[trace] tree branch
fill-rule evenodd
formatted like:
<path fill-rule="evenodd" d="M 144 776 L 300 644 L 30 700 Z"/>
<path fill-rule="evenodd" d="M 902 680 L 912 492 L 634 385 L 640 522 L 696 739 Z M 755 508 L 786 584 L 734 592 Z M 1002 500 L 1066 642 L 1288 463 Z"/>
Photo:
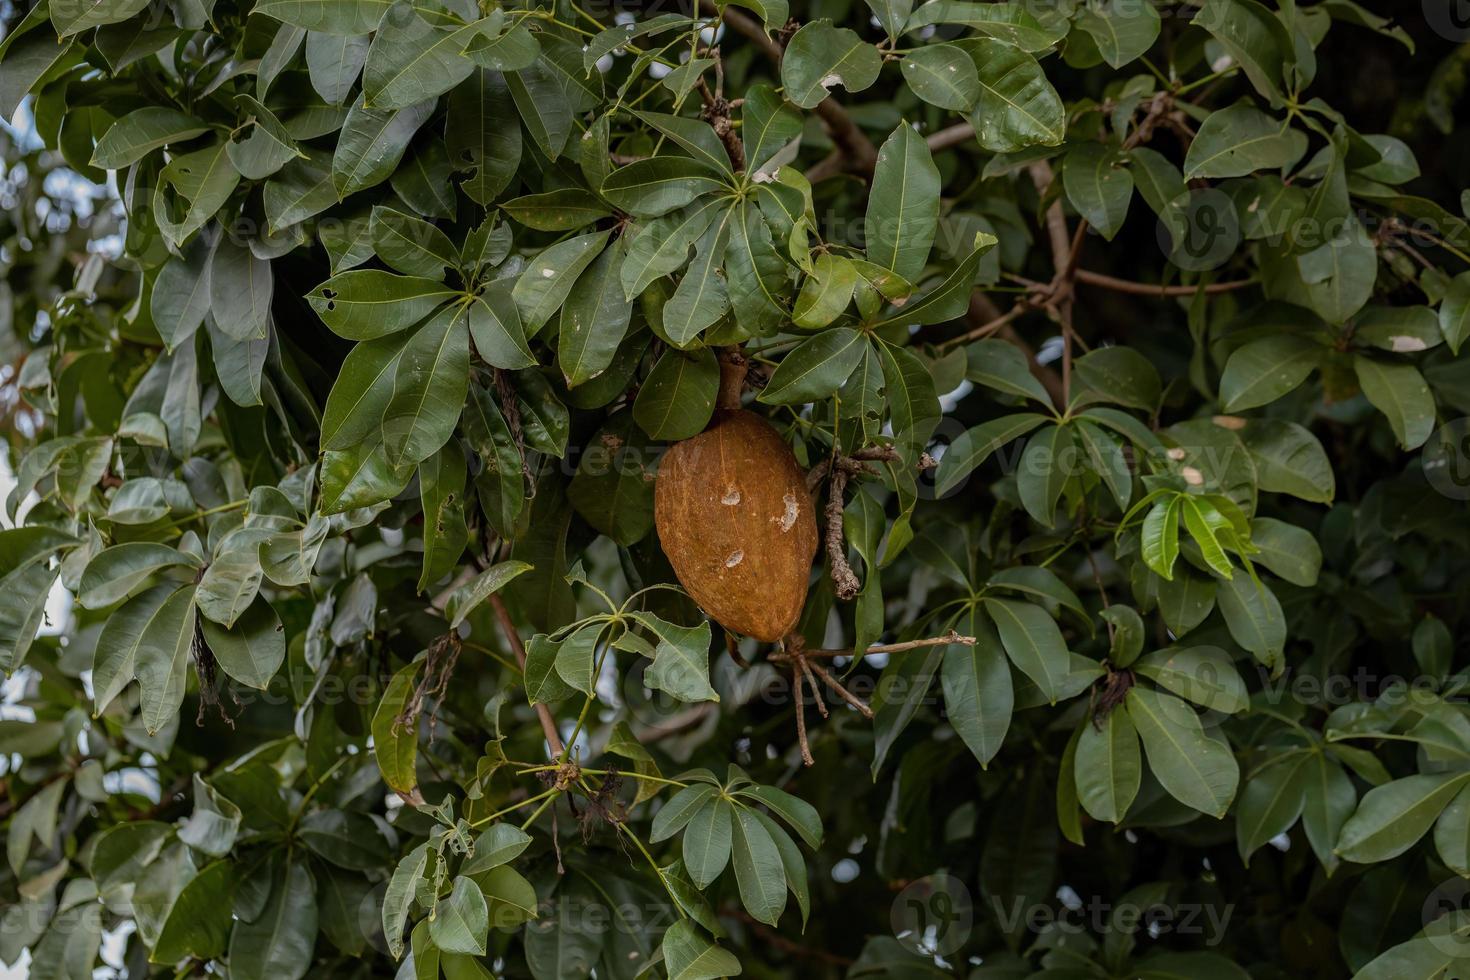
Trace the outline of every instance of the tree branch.
<path fill-rule="evenodd" d="M 514 653 L 518 665 L 524 670 L 527 658 L 525 648 L 501 596 L 493 592 L 488 599 L 498 623 Z M 565 748 L 555 722 L 548 707 L 543 704 L 536 704 L 535 708 L 552 756 L 560 757 Z"/>
<path fill-rule="evenodd" d="M 876 164 L 877 152 L 872 142 L 835 99 L 830 96 L 818 104 L 815 111 L 822 120 L 838 149 L 831 156 L 815 165 L 807 175 L 812 182 L 845 170 L 865 176 L 871 174 Z M 700 8 L 710 13 L 718 13 L 729 28 L 754 43 L 779 70 L 784 52 L 782 46 L 768 35 L 761 24 L 732 7 L 726 6 L 722 11 L 710 0 L 702 0 Z"/>
<path fill-rule="evenodd" d="M 1165 286 L 1127 280 L 1079 268 L 1076 272 L 1076 278 L 1080 282 L 1132 295 L 1162 298 L 1193 295 L 1202 289 L 1208 296 L 1246 288 L 1258 284 L 1257 280 L 1251 279 L 1196 285 L 1183 285 Z"/>
<path fill-rule="evenodd" d="M 931 134 L 925 139 L 929 151 L 934 152 L 967 142 L 975 136 L 973 124 L 965 122 L 946 127 Z"/>

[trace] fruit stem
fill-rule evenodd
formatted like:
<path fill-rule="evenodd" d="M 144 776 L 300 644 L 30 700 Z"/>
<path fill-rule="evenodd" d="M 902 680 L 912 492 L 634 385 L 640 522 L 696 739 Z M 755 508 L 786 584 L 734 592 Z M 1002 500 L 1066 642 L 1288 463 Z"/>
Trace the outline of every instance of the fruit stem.
<path fill-rule="evenodd" d="M 721 369 L 721 377 L 716 406 L 720 411 L 737 411 L 741 409 L 741 401 L 749 362 L 738 346 L 729 346 L 721 349 L 718 355 Z"/>

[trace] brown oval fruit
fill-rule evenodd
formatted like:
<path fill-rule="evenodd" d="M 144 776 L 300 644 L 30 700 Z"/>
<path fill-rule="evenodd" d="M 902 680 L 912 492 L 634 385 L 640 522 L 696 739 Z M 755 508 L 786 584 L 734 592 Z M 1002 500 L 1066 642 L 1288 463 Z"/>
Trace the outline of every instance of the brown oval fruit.
<path fill-rule="evenodd" d="M 661 543 L 681 583 L 706 613 L 729 630 L 764 641 L 781 640 L 796 624 L 804 604 L 817 543 L 816 519 L 802 469 L 775 429 L 761 417 L 748 411 L 719 411 L 712 426 L 699 435 L 673 445 L 660 462 L 655 491 L 655 521 Z"/>

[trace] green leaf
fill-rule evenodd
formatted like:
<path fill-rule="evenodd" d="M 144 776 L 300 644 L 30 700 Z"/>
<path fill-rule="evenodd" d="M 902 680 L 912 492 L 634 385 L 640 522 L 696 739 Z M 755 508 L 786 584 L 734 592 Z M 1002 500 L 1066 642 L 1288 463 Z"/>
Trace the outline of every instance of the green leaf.
<path fill-rule="evenodd" d="M 286 654 L 286 637 L 280 619 L 270 604 L 263 598 L 257 597 L 227 630 L 207 617 L 199 622 L 205 642 L 226 674 L 247 687 L 264 690 L 284 662 Z"/>
<path fill-rule="evenodd" d="M 1254 0 L 1207 0 L 1193 20 L 1196 25 L 1206 30 L 1225 48 L 1234 63 L 1239 64 L 1259 93 L 1277 102 L 1286 86 L 1285 68 L 1293 54 L 1293 45 L 1286 29 L 1274 13 Z"/>
<path fill-rule="evenodd" d="M 499 206 L 508 215 L 521 224 L 533 229 L 547 231 L 577 230 L 590 225 L 610 214 L 610 209 L 593 194 L 580 188 L 563 188 L 542 193 L 528 195 L 505 202 Z"/>
<path fill-rule="evenodd" d="M 1054 526 L 1056 506 L 1065 485 L 1076 469 L 1076 443 L 1071 428 L 1064 425 L 1048 425 L 1031 437 L 1022 456 L 1016 478 L 1017 492 L 1026 511 L 1039 523 L 1048 527 Z"/>
<path fill-rule="evenodd" d="M 585 648 L 589 642 L 595 640 L 595 631 L 578 631 L 583 634 L 574 633 L 565 641 L 556 641 L 544 634 L 534 635 L 527 646 L 527 657 L 523 673 L 527 695 L 531 704 L 551 704 L 571 697 L 575 690 L 563 677 L 557 666 L 564 642 L 573 644 L 573 655 L 577 654 L 576 647 L 579 642 Z M 576 659 L 585 659 L 584 655 Z"/>
<path fill-rule="evenodd" d="M 1115 706 L 1104 715 L 1083 722 L 1075 759 L 1075 781 L 1080 805 L 1095 819 L 1117 824 L 1125 817 L 1141 786 L 1142 762 L 1138 734 L 1130 717 L 1126 703 Z"/>
<path fill-rule="evenodd" d="M 689 249 L 703 237 L 716 217 L 729 214 L 729 203 L 719 198 L 708 198 L 654 220 L 643 226 L 629 246 L 619 274 L 626 296 L 632 300 L 658 278 L 679 269 L 689 261 Z M 709 261 L 717 262 L 722 257 L 722 253 Z"/>
<path fill-rule="evenodd" d="M 698 932 L 693 922 L 687 919 L 680 919 L 667 929 L 662 940 L 661 951 L 670 980 L 714 980 L 740 975 L 741 963 L 734 955 L 718 946 Z"/>
<path fill-rule="evenodd" d="M 846 257 L 825 251 L 816 258 L 811 274 L 805 281 L 794 305 L 792 318 L 794 325 L 807 329 L 819 329 L 826 326 L 843 313 L 851 301 L 858 279 L 856 267 Z"/>
<path fill-rule="evenodd" d="M 636 161 L 611 172 L 604 181 L 600 191 L 603 197 L 620 209 L 640 217 L 656 217 L 687 205 L 702 195 L 718 191 L 727 186 L 716 171 L 700 160 L 679 156 L 659 156 Z"/>
<path fill-rule="evenodd" d="M 1201 123 L 1186 155 L 1183 171 L 1185 179 L 1243 177 L 1257 170 L 1288 169 L 1299 160 L 1307 149 L 1307 139 L 1302 133 L 1244 101 L 1214 112 Z"/>
<path fill-rule="evenodd" d="M 457 628 L 469 614 L 491 595 L 497 592 L 516 577 L 532 568 L 531 564 L 511 559 L 489 567 L 452 592 L 446 602 L 445 609 L 451 628 Z"/>
<path fill-rule="evenodd" d="M 157 572 L 172 567 L 198 568 L 200 564 L 196 557 L 166 545 L 148 542 L 125 542 L 101 551 L 87 565 L 81 580 L 78 602 L 85 609 L 99 609 L 115 604 L 133 593 Z"/>
<path fill-rule="evenodd" d="M 188 680 L 195 625 L 195 587 L 189 586 L 177 590 L 163 600 L 156 614 L 148 620 L 135 647 L 135 673 L 140 686 L 141 717 L 145 730 L 152 735 L 174 721 L 183 702 Z"/>
<path fill-rule="evenodd" d="M 416 661 L 399 670 L 393 677 L 378 704 L 371 722 L 375 759 L 384 781 L 390 789 L 406 800 L 417 797 L 416 759 L 417 755 L 417 730 L 415 725 L 401 726 L 398 720 L 414 692 L 422 662 Z M 390 930 L 388 935 L 397 935 Z"/>
<path fill-rule="evenodd" d="M 1322 361 L 1324 350 L 1321 345 L 1305 338 L 1289 334 L 1281 334 L 1250 341 L 1235 350 L 1227 361 L 1220 383 L 1220 397 L 1223 409 L 1228 412 L 1237 412 L 1267 404 L 1283 396 L 1301 384 Z"/>
<path fill-rule="evenodd" d="M 623 249 L 616 245 L 603 251 L 581 275 L 561 311 L 558 332 L 558 361 L 569 389 L 591 380 L 607 369 L 627 332 L 632 314 L 632 303 L 625 296 L 617 274 L 623 261 Z"/>
<path fill-rule="evenodd" d="M 365 443 L 376 444 L 382 441 L 382 418 L 392 395 L 392 390 L 409 336 L 397 335 L 366 342 L 349 351 L 326 402 L 326 409 L 322 414 L 322 450 L 359 451 Z M 355 457 L 341 461 L 355 465 L 344 471 L 354 476 L 360 466 L 379 466 L 379 476 L 395 469 L 383 458 Z"/>
<path fill-rule="evenodd" d="M 227 157 L 228 140 L 222 140 L 204 148 L 172 157 L 159 176 L 159 187 L 153 199 L 154 219 L 167 239 L 177 247 L 207 223 L 225 203 L 238 185 L 240 176 Z M 183 211 L 182 220 L 173 220 L 182 205 Z M 171 191 L 174 203 L 170 205 Z"/>
<path fill-rule="evenodd" d="M 1342 829 L 1335 848 L 1336 853 L 1347 860 L 1365 864 L 1388 860 L 1402 854 L 1422 838 L 1442 812 L 1470 781 L 1470 774 L 1456 771 L 1408 776 L 1369 790 Z"/>
<path fill-rule="evenodd" d="M 513 534 L 525 503 L 524 458 L 499 406 L 484 385 L 472 384 L 470 390 L 471 398 L 462 417 L 462 431 L 484 466 L 474 480 L 480 508 L 492 528 L 498 533 L 507 536 Z M 455 613 L 473 606 L 454 604 Z M 473 598 L 472 590 L 461 601 L 468 604 Z"/>
<path fill-rule="evenodd" d="M 998 240 L 993 236 L 983 232 L 976 235 L 973 249 L 940 284 L 915 301 L 895 303 L 897 309 L 877 325 L 900 323 L 907 325 L 924 325 L 956 319 L 966 313 L 982 258 L 996 245 Z"/>
<path fill-rule="evenodd" d="M 791 37 L 781 61 L 781 78 L 787 98 L 801 108 L 812 109 L 827 98 L 834 86 L 840 84 L 849 93 L 861 92 L 875 82 L 882 66 L 882 60 L 876 48 L 849 29 L 833 27 L 831 20 L 818 20 L 806 24 Z"/>
<path fill-rule="evenodd" d="M 443 310 L 412 334 L 404 346 L 394 372 L 392 393 L 383 411 L 382 424 L 383 443 L 388 463 L 396 469 L 427 458 L 449 440 L 466 400 L 469 368 L 469 331 L 463 315 L 465 307 L 456 304 Z"/>
<path fill-rule="evenodd" d="M 1060 98 L 1034 57 L 1013 44 L 991 38 L 974 38 L 963 43 L 977 70 L 981 96 L 970 116 L 980 145 L 991 152 L 1011 153 L 1036 145 L 1052 146 L 1061 144 L 1065 135 L 1065 112 Z"/>
<path fill-rule="evenodd" d="M 784 300 L 788 277 L 787 267 L 775 248 L 769 228 L 756 203 L 748 200 L 735 206 L 731 218 L 730 240 L 725 256 L 727 287 L 737 324 L 748 333 L 765 336 L 775 333 L 788 318 Z"/>
<path fill-rule="evenodd" d="M 966 379 L 1006 393 L 1033 400 L 1048 408 L 1053 404 L 1046 390 L 1032 373 L 1026 356 L 1015 345 L 999 339 L 987 338 L 972 343 L 966 347 Z"/>
<path fill-rule="evenodd" d="M 1129 693 L 1125 704 L 1142 740 L 1150 768 L 1168 793 L 1181 803 L 1217 818 L 1223 818 L 1234 796 L 1239 779 L 1238 765 L 1228 746 L 1205 733 L 1195 712 L 1177 697 L 1135 686 Z"/>
<path fill-rule="evenodd" d="M 1303 827 L 1313 851 L 1329 874 L 1336 869 L 1339 861 L 1333 850 L 1342 829 L 1357 805 L 1357 791 L 1351 779 L 1336 762 L 1330 761 L 1325 752 L 1313 752 L 1307 764 L 1307 782 L 1302 818 Z"/>
<path fill-rule="evenodd" d="M 1400 446 L 1407 450 L 1416 449 L 1425 443 L 1434 430 L 1436 417 L 1435 402 L 1423 377 L 1415 366 L 1357 354 L 1353 359 L 1353 366 L 1365 397 L 1386 416 Z"/>
<path fill-rule="evenodd" d="M 1249 699 L 1244 683 L 1228 654 L 1216 647 L 1201 646 L 1186 648 L 1168 648 L 1150 653 L 1135 661 L 1131 668 L 1138 674 L 1150 679 L 1163 688 L 1201 706 L 1230 714 L 1246 710 Z"/>
<path fill-rule="evenodd" d="M 965 52 L 954 45 L 944 44 L 932 44 L 910 51 L 901 61 L 902 74 L 907 85 L 920 99 L 941 108 L 964 112 L 973 108 L 980 97 L 980 83 L 975 64 Z"/>
<path fill-rule="evenodd" d="M 715 787 L 707 784 L 696 784 L 679 789 L 656 813 L 652 822 L 649 839 L 651 843 L 657 843 L 670 838 L 686 826 L 692 818 L 709 804 L 716 791 Z"/>
<path fill-rule="evenodd" d="M 377 28 L 384 15 L 393 5 L 394 0 L 257 0 L 251 12 L 275 19 L 308 30 L 333 35 L 360 35 L 369 33 Z"/>
<path fill-rule="evenodd" d="M 406 276 L 421 277 L 427 280 L 442 280 L 446 269 L 457 269 L 459 265 L 458 252 L 445 234 L 431 223 L 384 206 L 375 206 L 371 213 L 369 232 L 374 251 L 385 263 Z M 362 285 L 385 292 L 406 291 L 413 298 L 416 290 L 424 290 L 422 283 L 411 283 L 378 277 L 373 280 L 364 280 Z M 379 311 L 404 315 L 395 306 Z M 428 296 L 433 290 L 426 290 L 421 295 Z M 329 280 L 321 289 L 335 281 Z M 374 308 L 366 307 L 363 312 Z"/>
<path fill-rule="evenodd" d="M 1103 480 L 1121 510 L 1126 510 L 1132 497 L 1132 474 L 1122 443 L 1101 427 L 1081 418 L 1075 425 L 1076 435 L 1087 456 L 1093 470 Z"/>
<path fill-rule="evenodd" d="M 1304 500 L 1320 503 L 1331 503 L 1335 494 L 1335 476 L 1330 462 L 1320 442 L 1304 427 L 1294 422 L 1275 419 L 1252 419 L 1240 433 L 1241 441 L 1249 451 L 1256 470 L 1258 488 L 1262 491 L 1290 494 Z"/>
<path fill-rule="evenodd" d="M 526 268 L 517 279 L 511 292 L 527 337 L 533 337 L 561 306 L 581 274 L 601 252 L 608 238 L 608 232 L 592 233 L 565 240 L 549 247 L 527 262 Z"/>
<path fill-rule="evenodd" d="M 454 571 L 469 539 L 464 502 L 467 472 L 464 454 L 458 442 L 451 442 L 424 460 L 418 470 L 421 506 L 423 519 L 423 562 L 417 588 L 421 593 Z"/>
<path fill-rule="evenodd" d="M 774 840 L 755 813 L 743 807 L 735 807 L 732 825 L 732 858 L 742 903 L 754 918 L 769 925 L 776 925 L 785 906 L 787 893 L 784 863 Z"/>
<path fill-rule="evenodd" d="M 327 280 L 313 289 L 306 298 L 323 322 L 337 334 L 351 340 L 373 340 L 395 333 L 421 321 L 457 293 L 438 280 L 369 269 L 344 272 Z"/>
<path fill-rule="evenodd" d="M 444 952 L 478 956 L 485 956 L 489 925 L 488 905 L 479 885 L 471 878 L 461 875 L 455 878 L 450 895 L 436 903 L 429 921 L 429 932 L 435 946 Z"/>
<path fill-rule="evenodd" d="M 864 227 L 866 252 L 869 261 L 909 281 L 916 281 L 924 269 L 937 229 L 939 210 L 940 177 L 925 140 L 905 123 L 901 123 L 879 149 Z"/>
<path fill-rule="evenodd" d="M 990 2 L 969 2 L 965 0 L 930 0 L 916 9 L 904 27 L 910 32 L 934 24 L 949 24 L 968 27 L 987 37 L 1003 41 L 1032 53 L 1047 51 L 1066 37 L 1069 26 L 1064 18 L 1049 18 L 1045 25 L 1025 6 Z"/>
<path fill-rule="evenodd" d="M 854 370 L 863 356 L 865 341 L 863 334 L 851 329 L 839 327 L 824 331 L 805 341 L 784 356 L 765 388 L 758 397 L 761 402 L 769 404 L 799 404 L 820 400 L 833 394 Z"/>
<path fill-rule="evenodd" d="M 289 860 L 281 875 L 275 877 L 263 909 L 252 921 L 237 921 L 231 933 L 228 957 L 231 967 L 231 976 L 247 980 L 299 980 L 310 970 L 317 933 L 318 913 L 315 882 L 305 863 L 299 860 Z"/>
<path fill-rule="evenodd" d="M 1151 3 L 1140 4 L 1130 3 L 1125 0 L 1103 0 L 1103 2 L 1079 9 L 1075 25 L 1091 36 L 1103 58 L 1112 67 L 1117 69 L 1143 56 L 1153 45 L 1161 30 L 1161 17 Z"/>
<path fill-rule="evenodd" d="M 1470 874 L 1470 791 L 1463 787 L 1445 809 L 1436 822 L 1434 838 L 1437 852 L 1446 865 L 1463 877 Z"/>
<path fill-rule="evenodd" d="M 682 842 L 683 859 L 691 880 L 697 888 L 705 889 L 719 876 L 729 862 L 732 848 L 734 806 L 723 800 L 711 800 L 695 813 L 686 825 Z"/>
<path fill-rule="evenodd" d="M 737 791 L 738 795 L 758 800 L 779 816 L 800 835 L 803 841 L 813 849 L 820 847 L 824 834 L 820 815 L 814 807 L 798 797 L 772 786 L 753 785 Z"/>
<path fill-rule="evenodd" d="M 263 572 L 259 556 L 260 539 L 249 534 L 243 533 L 225 543 L 199 580 L 196 599 L 199 609 L 206 617 L 230 628 L 255 598 L 262 584 Z"/>
<path fill-rule="evenodd" d="M 233 922 L 230 909 L 237 878 L 235 862 L 224 860 L 205 865 L 180 891 L 170 907 L 149 957 L 153 963 L 176 963 L 191 957 L 204 961 L 221 958 L 225 953 Z"/>
<path fill-rule="evenodd" d="M 1236 825 L 1237 846 L 1243 862 L 1247 863 L 1254 852 L 1280 834 L 1284 833 L 1296 822 L 1304 808 L 1310 756 L 1296 756 L 1269 765 L 1246 783 L 1237 806 Z"/>
<path fill-rule="evenodd" d="M 500 866 L 479 875 L 477 879 L 489 904 L 490 923 L 495 929 L 508 930 L 536 918 L 538 901 L 534 888 L 520 873 L 507 866 Z"/>
<path fill-rule="evenodd" d="M 946 711 L 951 724 L 982 766 L 987 766 L 1001 748 L 1010 725 L 1014 699 L 1010 670 L 1003 647 L 989 618 L 976 605 L 961 623 L 967 634 L 976 637 L 976 644 L 953 644 L 945 647 L 941 675 Z"/>
<path fill-rule="evenodd" d="M 295 140 L 287 129 L 268 108 L 247 94 L 241 94 L 235 98 L 246 114 L 246 123 L 240 128 L 249 127 L 249 136 L 232 139 L 227 147 L 227 153 L 236 170 L 244 177 L 251 180 L 261 180 L 278 172 L 291 160 L 305 158 Z"/>
<path fill-rule="evenodd" d="M 171 108 L 159 106 L 149 106 L 132 111 L 114 122 L 97 142 L 90 162 L 95 166 L 110 170 L 118 170 L 136 163 L 154 150 L 174 143 L 186 141 L 207 131 L 208 126 L 195 118 Z"/>
<path fill-rule="evenodd" d="M 471 39 L 480 33 L 482 21 L 457 29 L 431 26 L 410 7 L 382 21 L 374 35 L 366 60 L 362 79 L 365 104 L 380 110 L 400 109 L 443 94 L 456 86 L 474 71 L 474 63 L 461 55 Z"/>
<path fill-rule="evenodd" d="M 993 620 L 1006 653 L 1017 668 L 1034 682 L 1044 696 L 1053 703 L 1062 696 L 1064 679 L 1070 670 L 1070 659 L 1065 640 L 1055 622 L 1041 607 L 1028 602 L 988 597 L 983 600 L 985 609 Z"/>
<path fill-rule="evenodd" d="M 312 87 L 326 103 L 340 105 L 346 101 L 364 65 L 372 39 L 369 35 L 330 35 L 319 31 L 307 33 L 305 44 L 306 60 Z"/>
<path fill-rule="evenodd" d="M 266 338 L 270 328 L 273 279 L 271 262 L 256 257 L 246 246 L 224 239 L 218 243 L 212 257 L 209 280 L 210 312 L 214 323 L 223 334 L 237 341 Z"/>
<path fill-rule="evenodd" d="M 741 113 L 741 137 L 748 170 L 755 173 L 766 170 L 780 152 L 801 134 L 802 116 L 767 84 L 760 83 L 747 87 Z"/>
<path fill-rule="evenodd" d="M 632 616 L 657 636 L 653 662 L 645 671 L 644 682 L 651 689 L 660 690 L 681 701 L 719 701 L 719 697 L 709 683 L 709 649 L 711 637 L 709 623 L 703 621 L 696 627 L 686 627 L 671 623 L 651 613 L 635 612 Z"/>
<path fill-rule="evenodd" d="M 1442 302 L 1438 312 L 1439 327 L 1453 354 L 1458 355 L 1461 347 L 1470 335 L 1470 272 L 1462 272 L 1452 280 Z"/>
<path fill-rule="evenodd" d="M 996 451 L 1048 421 L 1047 417 L 1032 413 L 1018 413 L 991 420 L 967 430 L 954 440 L 940 459 L 935 478 L 935 492 L 940 496 L 946 496 L 968 478 L 970 474 Z"/>
<path fill-rule="evenodd" d="M 650 438 L 665 441 L 675 441 L 691 437 L 704 430 L 712 417 L 720 380 L 720 367 L 715 355 L 706 347 L 690 354 L 668 349 L 654 367 L 639 390 L 633 406 L 633 418 Z"/>
<path fill-rule="evenodd" d="M 522 830 L 512 824 L 495 823 L 479 835 L 474 842 L 472 855 L 466 860 L 461 870 L 464 875 L 474 875 L 508 863 L 519 855 L 531 844 L 533 839 Z"/>
<path fill-rule="evenodd" d="M 933 377 L 922 361 L 907 349 L 879 343 L 878 347 L 895 446 L 903 457 L 917 465 L 942 415 Z"/>
<path fill-rule="evenodd" d="M 1114 237 L 1126 218 L 1134 187 L 1133 177 L 1124 165 L 1124 157 L 1115 147 L 1089 141 L 1072 148 L 1067 155 L 1062 173 L 1064 186 L 1068 199 L 1081 215 L 1109 241 Z"/>
<path fill-rule="evenodd" d="M 468 328 L 477 354 L 490 366 L 508 370 L 517 370 L 535 365 L 536 361 L 530 350 L 518 309 L 513 298 L 513 290 L 501 280 L 490 284 L 470 301 L 465 310 L 468 321 Z"/>
<path fill-rule="evenodd" d="M 451 91 L 447 99 L 448 109 L 445 148 L 450 164 L 456 168 L 467 168 L 472 172 L 459 186 L 477 204 L 487 205 L 503 192 L 514 178 L 523 150 L 522 130 L 519 126 L 507 123 L 514 111 L 514 95 L 506 79 L 497 71 L 480 69 Z M 524 36 L 534 45 L 534 40 L 521 26 L 501 37 Z"/>
<path fill-rule="evenodd" d="M 340 199 L 378 184 L 389 178 L 397 168 L 413 135 L 433 114 L 434 100 L 427 99 L 402 108 L 386 109 L 368 108 L 361 99 L 351 107 L 338 136 L 331 167 L 333 185 Z"/>
<path fill-rule="evenodd" d="M 396 959 L 401 957 L 404 950 L 403 931 L 417 888 L 428 866 L 429 846 L 427 842 L 415 847 L 398 863 L 388 883 L 382 902 L 382 923 L 390 954 Z"/>

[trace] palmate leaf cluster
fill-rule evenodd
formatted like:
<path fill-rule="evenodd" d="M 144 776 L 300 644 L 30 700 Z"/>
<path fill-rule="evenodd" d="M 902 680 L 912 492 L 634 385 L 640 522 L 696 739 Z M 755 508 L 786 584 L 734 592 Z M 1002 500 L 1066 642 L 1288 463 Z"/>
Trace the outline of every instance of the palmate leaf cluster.
<path fill-rule="evenodd" d="M 41 977 L 87 978 L 102 960 L 131 976 L 659 977 L 1440 977 L 1470 968 L 1460 899 L 1470 872 L 1470 718 L 1465 709 L 1466 411 L 1470 411 L 1470 226 L 1462 209 L 1464 42 L 1436 12 L 1398 23 L 1353 0 L 926 0 L 590 8 L 570 0 L 44 0 L 8 11 L 0 53 L 0 110 L 18 120 L 1 201 L 11 310 L 3 378 L 14 480 L 0 537 L 0 666 L 10 678 L 0 722 L 0 960 Z M 723 370 L 746 366 L 745 406 L 774 424 L 806 469 L 824 533 L 803 617 L 782 652 L 724 632 L 679 589 L 653 524 L 659 453 L 714 420 Z M 791 656 L 826 660 L 829 703 L 817 712 Z M 942 914 L 938 933 L 904 927 L 915 907 Z"/>

